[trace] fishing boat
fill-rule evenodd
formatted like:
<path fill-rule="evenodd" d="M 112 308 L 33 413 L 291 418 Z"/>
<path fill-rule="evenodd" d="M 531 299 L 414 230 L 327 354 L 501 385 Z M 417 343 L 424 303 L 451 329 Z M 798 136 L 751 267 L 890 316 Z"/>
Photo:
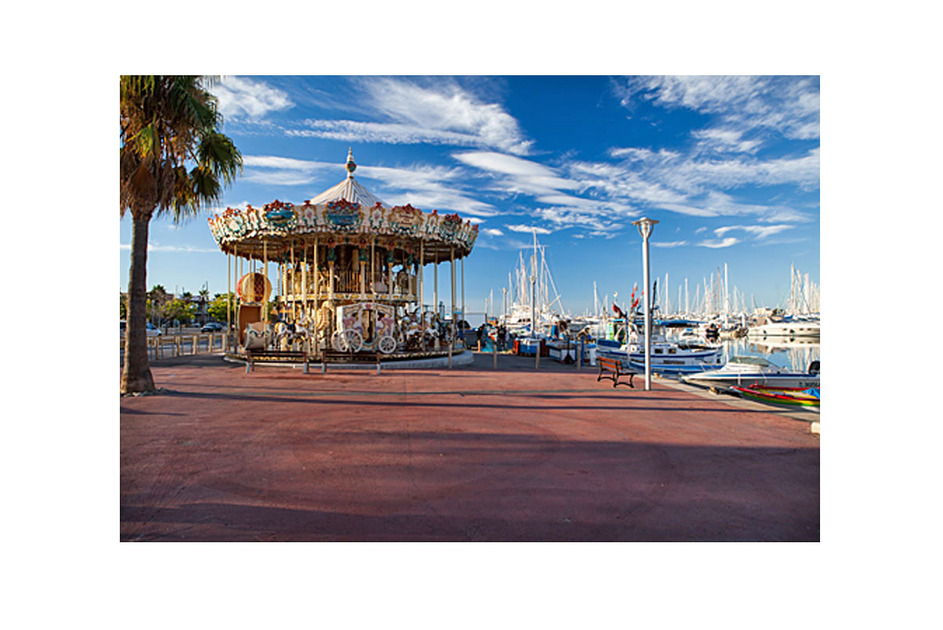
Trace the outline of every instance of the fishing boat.
<path fill-rule="evenodd" d="M 682 376 L 681 381 L 701 386 L 725 388 L 734 386 L 745 387 L 755 384 L 768 388 L 797 389 L 818 388 L 820 384 L 819 361 L 812 361 L 806 373 L 793 372 L 772 363 L 765 358 L 753 356 L 733 356 L 720 368 Z"/>
<path fill-rule="evenodd" d="M 650 348 L 650 365 L 653 372 L 674 374 L 685 373 L 695 373 L 719 367 L 723 364 L 721 352 L 722 346 L 703 342 L 671 341 L 666 338 L 664 328 L 659 325 L 653 325 Z M 624 367 L 639 370 L 645 370 L 645 336 L 643 330 L 632 321 L 628 324 L 630 331 L 627 337 L 617 331 L 613 338 L 597 339 L 596 344 L 596 355 L 618 360 Z"/>
<path fill-rule="evenodd" d="M 736 386 L 729 388 L 742 397 L 769 403 L 816 408 L 820 407 L 820 389 L 816 387 L 802 390 L 790 389 L 775 389 L 759 386 L 754 384 L 749 387 L 740 387 Z"/>

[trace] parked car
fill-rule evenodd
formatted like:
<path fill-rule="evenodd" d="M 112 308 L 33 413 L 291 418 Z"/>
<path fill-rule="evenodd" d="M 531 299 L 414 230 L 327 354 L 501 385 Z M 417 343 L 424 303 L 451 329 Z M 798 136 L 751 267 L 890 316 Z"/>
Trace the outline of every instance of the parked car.
<path fill-rule="evenodd" d="M 162 335 L 162 331 L 158 328 L 154 326 L 151 322 L 146 322 L 146 333 L 148 337 L 154 337 Z M 125 336 L 127 325 L 125 320 L 120 320 L 120 334 L 122 338 Z"/>
<path fill-rule="evenodd" d="M 224 326 L 218 322 L 208 322 L 201 328 L 201 332 L 219 332 L 224 330 Z"/>

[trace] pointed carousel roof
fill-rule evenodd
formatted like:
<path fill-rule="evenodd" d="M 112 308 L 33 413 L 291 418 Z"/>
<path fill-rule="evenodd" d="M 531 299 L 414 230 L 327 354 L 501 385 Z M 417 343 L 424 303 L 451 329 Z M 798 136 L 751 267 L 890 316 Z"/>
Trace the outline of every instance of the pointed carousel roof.
<path fill-rule="evenodd" d="M 357 203 L 367 207 L 373 207 L 378 204 L 386 209 L 390 207 L 376 197 L 354 179 L 353 173 L 356 168 L 352 154 L 352 148 L 349 149 L 346 165 L 348 173 L 347 178 L 307 202 L 314 205 L 337 201 L 342 199 L 352 203 Z"/>

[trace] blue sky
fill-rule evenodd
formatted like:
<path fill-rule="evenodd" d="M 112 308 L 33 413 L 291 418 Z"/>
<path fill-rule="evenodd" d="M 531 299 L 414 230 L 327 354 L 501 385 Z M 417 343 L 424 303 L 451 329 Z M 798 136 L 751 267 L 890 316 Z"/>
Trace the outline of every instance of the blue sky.
<path fill-rule="evenodd" d="M 618 292 L 623 302 L 642 277 L 641 239 L 631 222 L 645 215 L 659 221 L 651 238 L 651 272 L 675 304 L 686 279 L 692 304 L 697 287 L 726 264 L 729 281 L 750 305 L 777 306 L 788 296 L 791 264 L 819 285 L 820 224 L 819 201 L 819 80 L 817 76 L 227 76 L 213 88 L 224 116 L 224 130 L 243 152 L 245 166 L 241 178 L 225 192 L 221 207 L 260 206 L 275 199 L 301 203 L 343 179 L 347 148 L 353 147 L 358 180 L 384 202 L 455 213 L 479 223 L 480 237 L 465 264 L 467 310 L 479 312 L 492 289 L 499 307 L 501 291 L 536 228 L 564 307 L 573 314 L 593 308 L 593 282 L 600 298 Z M 161 218 L 151 222 L 148 285 L 195 292 L 207 284 L 212 294 L 226 290 L 226 261 L 212 239 L 204 215 L 179 226 Z M 126 216 L 121 222 L 121 287 L 126 289 L 131 225 Z"/>

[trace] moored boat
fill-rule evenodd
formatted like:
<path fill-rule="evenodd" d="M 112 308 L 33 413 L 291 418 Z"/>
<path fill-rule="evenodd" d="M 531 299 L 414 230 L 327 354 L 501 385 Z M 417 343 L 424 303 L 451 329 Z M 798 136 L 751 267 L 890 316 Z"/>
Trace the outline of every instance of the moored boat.
<path fill-rule="evenodd" d="M 776 365 L 761 357 L 749 356 L 736 356 L 731 358 L 721 368 L 683 376 L 681 380 L 687 383 L 708 387 L 747 387 L 754 384 L 769 388 L 798 389 L 816 388 L 820 386 L 819 361 L 813 361 L 805 373 L 793 372 Z"/>
<path fill-rule="evenodd" d="M 750 337 L 786 337 L 790 338 L 807 337 L 820 337 L 820 323 L 808 320 L 783 320 L 785 321 L 771 322 L 758 326 L 749 328 L 746 334 Z"/>
<path fill-rule="evenodd" d="M 662 373 L 695 373 L 717 367 L 722 364 L 721 347 L 705 344 L 694 344 L 678 343 L 666 340 L 662 333 L 656 332 L 652 336 L 650 355 L 651 371 Z M 644 335 L 633 331 L 628 343 L 621 343 L 617 340 L 597 339 L 596 355 L 619 360 L 624 367 L 640 370 L 645 370 L 645 352 Z"/>
<path fill-rule="evenodd" d="M 733 386 L 730 389 L 743 397 L 763 402 L 787 405 L 818 408 L 820 404 L 820 389 L 816 387 L 803 390 L 789 389 L 776 389 L 752 385 L 748 387 Z"/>

